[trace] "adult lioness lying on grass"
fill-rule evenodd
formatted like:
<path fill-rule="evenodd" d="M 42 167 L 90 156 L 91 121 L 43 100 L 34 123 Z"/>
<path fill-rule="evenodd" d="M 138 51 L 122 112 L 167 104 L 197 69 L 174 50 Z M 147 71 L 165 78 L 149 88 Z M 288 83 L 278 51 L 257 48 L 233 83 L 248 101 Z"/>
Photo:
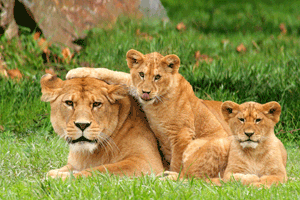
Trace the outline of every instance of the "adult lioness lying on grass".
<path fill-rule="evenodd" d="M 182 155 L 194 138 L 198 138 L 198 141 L 192 143 L 186 156 L 185 162 L 190 163 L 184 169 L 184 174 L 202 177 L 204 176 L 217 177 L 220 169 L 226 161 L 227 157 L 227 153 L 222 148 L 218 148 L 214 151 L 210 151 L 213 147 L 218 146 L 218 140 L 213 140 L 223 137 L 227 137 L 230 132 L 228 125 L 222 118 L 221 111 L 221 106 L 222 102 L 210 101 L 204 101 L 196 97 L 190 84 L 178 71 L 180 66 L 180 59 L 175 55 L 171 55 L 163 56 L 156 52 L 145 55 L 135 50 L 129 50 L 127 53 L 127 63 L 131 73 L 116 72 L 102 68 L 95 69 L 91 68 L 80 68 L 69 71 L 67 75 L 68 79 L 76 77 L 91 77 L 98 78 L 112 84 L 124 84 L 130 88 L 131 94 L 137 98 L 140 102 L 149 122 L 151 128 L 158 139 L 165 158 L 170 164 L 170 171 L 179 172 L 183 162 Z M 193 156 L 199 148 L 199 145 L 202 146 L 202 153 L 197 157 Z"/>
<path fill-rule="evenodd" d="M 69 143 L 70 149 L 67 165 L 59 169 L 49 171 L 47 176 L 67 178 L 72 170 L 74 176 L 88 176 L 92 174 L 92 171 L 107 172 L 119 175 L 136 176 L 153 172 L 158 173 L 163 171 L 162 161 L 157 146 L 157 142 L 145 119 L 145 115 L 139 109 L 139 107 L 133 98 L 127 95 L 127 91 L 124 87 L 116 85 L 109 85 L 104 82 L 97 79 L 89 78 L 79 78 L 63 81 L 55 76 L 47 74 L 41 78 L 42 97 L 42 101 L 50 102 L 51 106 L 51 121 L 55 131 L 64 139 Z"/>
<path fill-rule="evenodd" d="M 274 184 L 286 181 L 287 177 L 286 170 L 287 153 L 282 143 L 274 134 L 274 126 L 279 120 L 281 109 L 280 105 L 276 102 L 270 102 L 262 105 L 254 102 L 249 102 L 239 105 L 230 101 L 222 103 L 222 112 L 226 121 L 228 122 L 233 134 L 233 138 L 230 147 L 228 164 L 225 171 L 223 181 L 229 181 L 232 176 L 235 180 L 239 180 L 244 184 L 252 184 L 256 186 L 265 185 L 268 187 Z M 211 181 L 218 183 L 219 179 L 214 179 Z"/>

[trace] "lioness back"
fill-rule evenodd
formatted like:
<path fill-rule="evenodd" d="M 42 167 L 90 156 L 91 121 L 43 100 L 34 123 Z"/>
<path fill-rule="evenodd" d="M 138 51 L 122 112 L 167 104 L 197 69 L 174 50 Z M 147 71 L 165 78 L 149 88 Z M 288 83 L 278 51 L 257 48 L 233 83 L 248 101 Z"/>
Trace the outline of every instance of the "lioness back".
<path fill-rule="evenodd" d="M 114 174 L 131 176 L 152 173 L 160 173 L 163 169 L 162 163 L 157 146 L 157 142 L 152 131 L 150 129 L 145 116 L 134 98 L 127 95 L 128 91 L 123 86 L 115 85 L 109 85 L 102 81 L 91 78 L 80 78 L 64 81 L 54 76 L 47 74 L 41 78 L 42 94 L 42 100 L 50 102 L 51 108 L 51 121 L 55 131 L 69 144 L 70 150 L 67 165 L 59 169 L 50 171 L 48 175 L 52 177 L 60 177 L 67 178 L 73 170 L 74 176 L 87 176 L 92 175 L 92 171 L 107 172 Z"/>

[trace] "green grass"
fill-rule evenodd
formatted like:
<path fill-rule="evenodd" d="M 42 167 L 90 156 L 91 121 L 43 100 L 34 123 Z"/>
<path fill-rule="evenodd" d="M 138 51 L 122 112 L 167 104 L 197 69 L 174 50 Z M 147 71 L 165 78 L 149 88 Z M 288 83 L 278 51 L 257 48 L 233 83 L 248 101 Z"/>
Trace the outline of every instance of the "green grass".
<path fill-rule="evenodd" d="M 53 131 L 50 121 L 50 105 L 39 100 L 41 95 L 39 81 L 45 69 L 53 68 L 59 77 L 63 78 L 68 70 L 82 66 L 103 67 L 128 72 L 125 59 L 126 52 L 133 48 L 145 53 L 157 51 L 164 55 L 177 54 L 181 60 L 180 73 L 193 85 L 196 95 L 201 99 L 230 100 L 240 103 L 247 101 L 256 101 L 262 103 L 270 101 L 278 101 L 282 107 L 281 119 L 275 129 L 288 151 L 287 171 L 289 176 L 296 177 L 300 176 L 299 159 L 300 123 L 300 89 L 300 38 L 300 3 L 296 1 L 283 2 L 275 1 L 246 2 L 238 1 L 196 1 L 189 3 L 170 0 L 161 0 L 170 15 L 170 22 L 154 21 L 133 21 L 126 19 L 120 19 L 112 30 L 94 29 L 89 32 L 85 42 L 86 46 L 74 57 L 70 63 L 56 62 L 52 58 L 50 63 L 45 62 L 42 52 L 30 34 L 22 34 L 19 39 L 8 40 L 0 37 L 0 53 L 9 69 L 18 68 L 23 74 L 23 79 L 18 82 L 0 77 L 0 126 L 0 146 L 0 199 L 97 199 L 101 198 L 108 199 L 243 199 L 299 199 L 300 181 L 291 181 L 281 186 L 268 190 L 245 187 L 237 183 L 228 183 L 221 187 L 212 187 L 199 180 L 191 180 L 187 183 L 167 181 L 163 182 L 152 176 L 131 179 L 127 178 L 111 177 L 106 174 L 86 179 L 61 181 L 44 179 L 46 172 L 66 164 L 68 150 L 67 146 Z M 196 67 L 194 55 L 197 50 L 213 59 L 211 63 L 201 62 Z M 186 31 L 177 31 L 175 25 L 182 20 L 186 25 Z M 152 41 L 136 34 L 137 29 L 153 37 Z M 242 42 L 248 50 L 242 54 L 235 49 Z M 279 26 L 282 22 L 286 25 L 287 34 L 281 34 Z M 60 56 L 60 50 L 56 47 L 50 47 L 52 53 Z"/>

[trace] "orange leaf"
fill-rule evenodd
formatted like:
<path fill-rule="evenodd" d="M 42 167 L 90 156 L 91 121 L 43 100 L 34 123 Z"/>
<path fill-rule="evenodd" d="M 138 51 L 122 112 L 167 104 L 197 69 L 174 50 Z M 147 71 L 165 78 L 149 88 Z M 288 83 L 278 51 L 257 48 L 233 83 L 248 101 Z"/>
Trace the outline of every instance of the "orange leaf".
<path fill-rule="evenodd" d="M 185 24 L 182 22 L 181 22 L 177 24 L 176 29 L 180 31 L 181 30 L 185 30 L 186 28 Z"/>
<path fill-rule="evenodd" d="M 65 60 L 67 62 L 69 62 L 73 56 L 71 53 L 71 50 L 70 52 L 69 48 L 65 47 L 67 48 L 65 48 L 62 50 L 63 60 Z"/>
<path fill-rule="evenodd" d="M 236 49 L 238 52 L 246 52 L 247 49 L 246 48 L 243 44 L 242 42 Z"/>
<path fill-rule="evenodd" d="M 44 38 L 40 38 L 40 41 L 39 39 L 38 44 L 43 51 L 45 53 L 51 52 L 48 50 L 48 48 L 50 45 Z"/>
<path fill-rule="evenodd" d="M 195 58 L 198 62 L 198 60 L 201 61 L 212 62 L 213 60 L 213 58 L 211 58 L 207 55 L 205 54 L 201 54 L 200 51 L 196 51 L 195 54 Z"/>
<path fill-rule="evenodd" d="M 0 126 L 0 130 L 3 131 L 4 131 L 4 128 L 1 124 Z"/>
<path fill-rule="evenodd" d="M 279 27 L 281 31 L 281 34 L 285 35 L 287 32 L 287 31 L 286 27 L 284 23 L 281 23 Z"/>
<path fill-rule="evenodd" d="M 35 32 L 35 34 L 33 36 L 34 40 L 38 40 L 41 34 L 40 32 Z"/>
<path fill-rule="evenodd" d="M 8 75 L 13 79 L 15 79 L 20 80 L 22 77 L 22 75 L 20 71 L 16 68 L 17 69 L 7 70 Z"/>

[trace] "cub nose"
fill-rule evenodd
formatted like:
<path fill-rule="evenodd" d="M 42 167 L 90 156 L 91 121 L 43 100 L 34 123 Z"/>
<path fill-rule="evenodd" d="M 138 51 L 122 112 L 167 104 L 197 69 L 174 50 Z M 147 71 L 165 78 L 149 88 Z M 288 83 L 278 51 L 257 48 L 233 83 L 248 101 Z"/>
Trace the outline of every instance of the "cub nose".
<path fill-rule="evenodd" d="M 150 91 L 146 91 L 142 90 L 143 94 L 144 93 L 150 94 L 152 92 Z"/>
<path fill-rule="evenodd" d="M 247 135 L 249 138 L 255 133 L 253 132 L 244 132 L 246 136 Z"/>
<path fill-rule="evenodd" d="M 91 123 L 76 122 L 74 122 L 75 126 L 77 127 L 82 131 L 83 131 L 91 125 Z"/>

